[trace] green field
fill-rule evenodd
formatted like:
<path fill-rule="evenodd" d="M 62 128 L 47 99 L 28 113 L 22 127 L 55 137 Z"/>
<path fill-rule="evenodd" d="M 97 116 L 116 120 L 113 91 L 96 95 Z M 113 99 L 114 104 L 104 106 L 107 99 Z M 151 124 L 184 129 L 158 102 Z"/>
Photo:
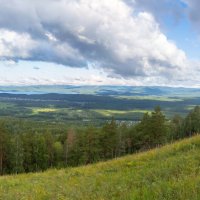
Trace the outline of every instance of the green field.
<path fill-rule="evenodd" d="M 152 111 L 156 106 L 160 106 L 168 119 L 172 118 L 178 114 L 183 117 L 187 115 L 190 110 L 194 108 L 194 105 L 200 105 L 200 97 L 191 97 L 183 96 L 179 97 L 175 96 L 153 95 L 140 95 L 142 96 L 134 95 L 111 95 L 85 94 L 59 94 L 51 93 L 49 94 L 0 94 L 0 117 L 12 117 L 20 119 L 24 119 L 38 121 L 43 121 L 55 123 L 79 124 L 84 126 L 89 124 L 102 125 L 105 121 L 113 119 L 112 117 L 119 121 L 125 121 L 133 123 L 140 121 L 144 113 Z"/>
<path fill-rule="evenodd" d="M 60 170 L 53 169 L 43 173 L 26 174 L 1 177 L 0 180 L 0 200 L 21 200 L 25 199 L 50 200 L 62 199 L 83 200 L 92 200 L 96 199 L 103 200 L 117 199 L 126 200 L 138 200 L 142 199 L 149 200 L 175 200 L 200 200 L 200 136 L 196 136 L 189 139 L 182 140 L 182 141 L 146 152 L 128 156 L 110 161 L 76 168 L 68 168 Z"/>

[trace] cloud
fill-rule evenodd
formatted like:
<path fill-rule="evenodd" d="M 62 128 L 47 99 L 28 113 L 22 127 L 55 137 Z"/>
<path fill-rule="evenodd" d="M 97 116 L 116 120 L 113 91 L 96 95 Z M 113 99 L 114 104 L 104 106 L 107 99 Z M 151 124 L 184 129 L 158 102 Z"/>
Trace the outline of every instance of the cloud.
<path fill-rule="evenodd" d="M 163 25 L 165 19 L 170 17 L 172 20 L 177 21 L 185 17 L 189 17 L 188 18 L 192 23 L 197 31 L 200 31 L 200 15 L 199 11 L 200 7 L 199 0 L 164 0 L 160 1 L 154 0 L 126 0 L 127 4 L 128 4 L 135 7 L 137 11 L 143 11 L 152 13 L 155 17 L 158 22 Z"/>
<path fill-rule="evenodd" d="M 165 4 L 156 3 L 156 1 L 151 0 L 151 4 L 144 0 L 134 2 L 118 0 L 103 0 L 99 1 L 95 0 L 45 0 L 41 1 L 37 0 L 9 0 L 0 0 L 0 59 L 26 60 L 52 62 L 73 67 L 86 67 L 90 64 L 103 69 L 113 76 L 118 75 L 124 77 L 161 77 L 174 78 L 186 68 L 188 61 L 185 54 L 182 50 L 177 48 L 174 42 L 168 40 L 161 30 L 153 15 L 146 11 L 155 9 L 159 12 L 161 4 L 163 9 L 166 8 L 162 5 L 168 4 L 169 0 L 164 0 Z M 143 10 L 139 9 L 142 5 L 146 5 Z M 15 23 L 12 22 L 15 18 Z"/>
<path fill-rule="evenodd" d="M 40 67 L 34 66 L 33 69 L 36 70 L 40 70 Z"/>
<path fill-rule="evenodd" d="M 185 14 L 184 5 L 181 1 L 182 0 L 160 0 L 162 1 L 154 0 L 126 0 L 128 4 L 133 6 L 137 9 L 135 10 L 142 12 L 140 11 L 148 12 L 152 13 L 155 17 L 158 22 L 159 20 L 159 23 L 163 24 L 163 19 L 167 17 L 171 17 L 175 22 L 180 20 L 184 15 Z"/>
<path fill-rule="evenodd" d="M 25 59 L 29 57 L 30 57 L 30 51 L 36 46 L 36 42 L 32 40 L 30 36 L 26 33 L 20 34 L 16 32 L 3 29 L 0 29 L 0 57 L 6 59 L 18 58 Z"/>
<path fill-rule="evenodd" d="M 200 10 L 200 5 L 198 0 L 182 0 L 185 4 L 186 2 L 187 8 L 187 13 L 189 17 L 190 20 L 197 31 L 200 32 L 200 15 L 199 8 Z"/>

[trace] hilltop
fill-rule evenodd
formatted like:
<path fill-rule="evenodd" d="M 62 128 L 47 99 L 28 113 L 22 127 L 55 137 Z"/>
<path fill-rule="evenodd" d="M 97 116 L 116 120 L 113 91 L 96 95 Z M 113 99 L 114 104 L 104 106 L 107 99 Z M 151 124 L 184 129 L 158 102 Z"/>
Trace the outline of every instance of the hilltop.
<path fill-rule="evenodd" d="M 157 199 L 181 199 L 200 199 L 200 194 L 199 190 L 200 182 L 200 136 L 194 136 L 194 137 L 187 139 L 159 148 L 142 153 L 140 153 L 109 161 L 81 167 L 73 168 L 69 168 L 58 170 L 54 169 L 41 173 L 34 173 L 0 177 L 0 199 L 8 200 L 29 199 L 75 199 L 79 200 L 96 199 L 146 199 L 150 200 Z"/>

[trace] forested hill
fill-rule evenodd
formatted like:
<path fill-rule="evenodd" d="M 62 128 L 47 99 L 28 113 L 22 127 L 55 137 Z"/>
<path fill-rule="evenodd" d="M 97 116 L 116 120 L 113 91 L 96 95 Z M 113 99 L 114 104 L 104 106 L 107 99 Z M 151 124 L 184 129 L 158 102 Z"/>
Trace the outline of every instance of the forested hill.
<path fill-rule="evenodd" d="M 188 199 L 199 200 L 200 198 L 199 188 L 200 180 L 200 136 L 196 136 L 191 138 L 144 153 L 137 154 L 106 162 L 75 168 L 68 168 L 60 170 L 50 170 L 44 173 L 27 174 L 1 177 L 0 180 L 0 199 L 13 199 L 17 200 L 26 199 L 36 200 L 41 199 L 56 200 L 60 199 L 79 200 L 98 200 L 102 199 L 107 200 L 114 199 L 123 200 L 125 199 L 130 200 L 134 199 L 147 200 L 153 200 L 157 199 L 164 200 L 174 199 L 179 200 Z"/>
<path fill-rule="evenodd" d="M 186 96 L 182 97 L 168 96 L 142 96 L 138 91 L 138 96 L 103 95 L 91 94 L 56 94 L 52 93 L 46 94 L 24 94 L 0 93 L 0 117 L 12 117 L 37 121 L 60 122 L 71 124 L 75 124 L 84 125 L 88 122 L 99 125 L 110 119 L 114 116 L 116 120 L 123 121 L 127 121 L 133 123 L 137 121 L 140 121 L 144 113 L 152 111 L 155 106 L 160 106 L 168 118 L 173 118 L 174 115 L 178 114 L 183 117 L 187 115 L 189 111 L 193 109 L 195 105 L 200 105 L 200 95 L 197 97 Z"/>
<path fill-rule="evenodd" d="M 175 116 L 172 120 L 168 120 L 162 112 L 159 106 L 153 112 L 144 114 L 142 120 L 136 124 L 132 125 L 128 125 L 125 123 L 117 123 L 115 119 L 107 122 L 99 128 L 91 125 L 86 127 L 76 127 L 60 126 L 60 124 L 54 124 L 50 125 L 38 123 L 34 123 L 19 121 L 13 121 L 9 119 L 0 120 L 0 175 L 13 174 L 19 173 L 44 171 L 50 168 L 60 168 L 64 167 L 85 165 L 93 163 L 107 160 L 150 149 L 187 137 L 197 134 L 200 130 L 200 125 L 199 121 L 200 117 L 200 107 L 195 107 L 184 119 L 179 116 Z"/>

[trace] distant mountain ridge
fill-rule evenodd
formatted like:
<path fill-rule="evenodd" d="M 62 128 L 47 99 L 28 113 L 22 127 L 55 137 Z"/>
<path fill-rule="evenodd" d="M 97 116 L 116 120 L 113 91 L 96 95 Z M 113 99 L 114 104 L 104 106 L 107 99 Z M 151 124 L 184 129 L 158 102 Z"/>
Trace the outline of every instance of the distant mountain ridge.
<path fill-rule="evenodd" d="M 37 85 L 39 86 L 0 86 L 0 93 L 22 94 L 45 94 L 49 93 L 68 94 L 90 94 L 94 95 L 119 96 L 169 96 L 174 97 L 178 96 L 179 98 L 180 96 L 187 97 L 185 96 L 192 97 L 199 97 L 200 95 L 200 88 L 176 88 L 172 87 L 146 86 L 85 86 L 63 85 L 51 85 L 41 86 Z"/>

